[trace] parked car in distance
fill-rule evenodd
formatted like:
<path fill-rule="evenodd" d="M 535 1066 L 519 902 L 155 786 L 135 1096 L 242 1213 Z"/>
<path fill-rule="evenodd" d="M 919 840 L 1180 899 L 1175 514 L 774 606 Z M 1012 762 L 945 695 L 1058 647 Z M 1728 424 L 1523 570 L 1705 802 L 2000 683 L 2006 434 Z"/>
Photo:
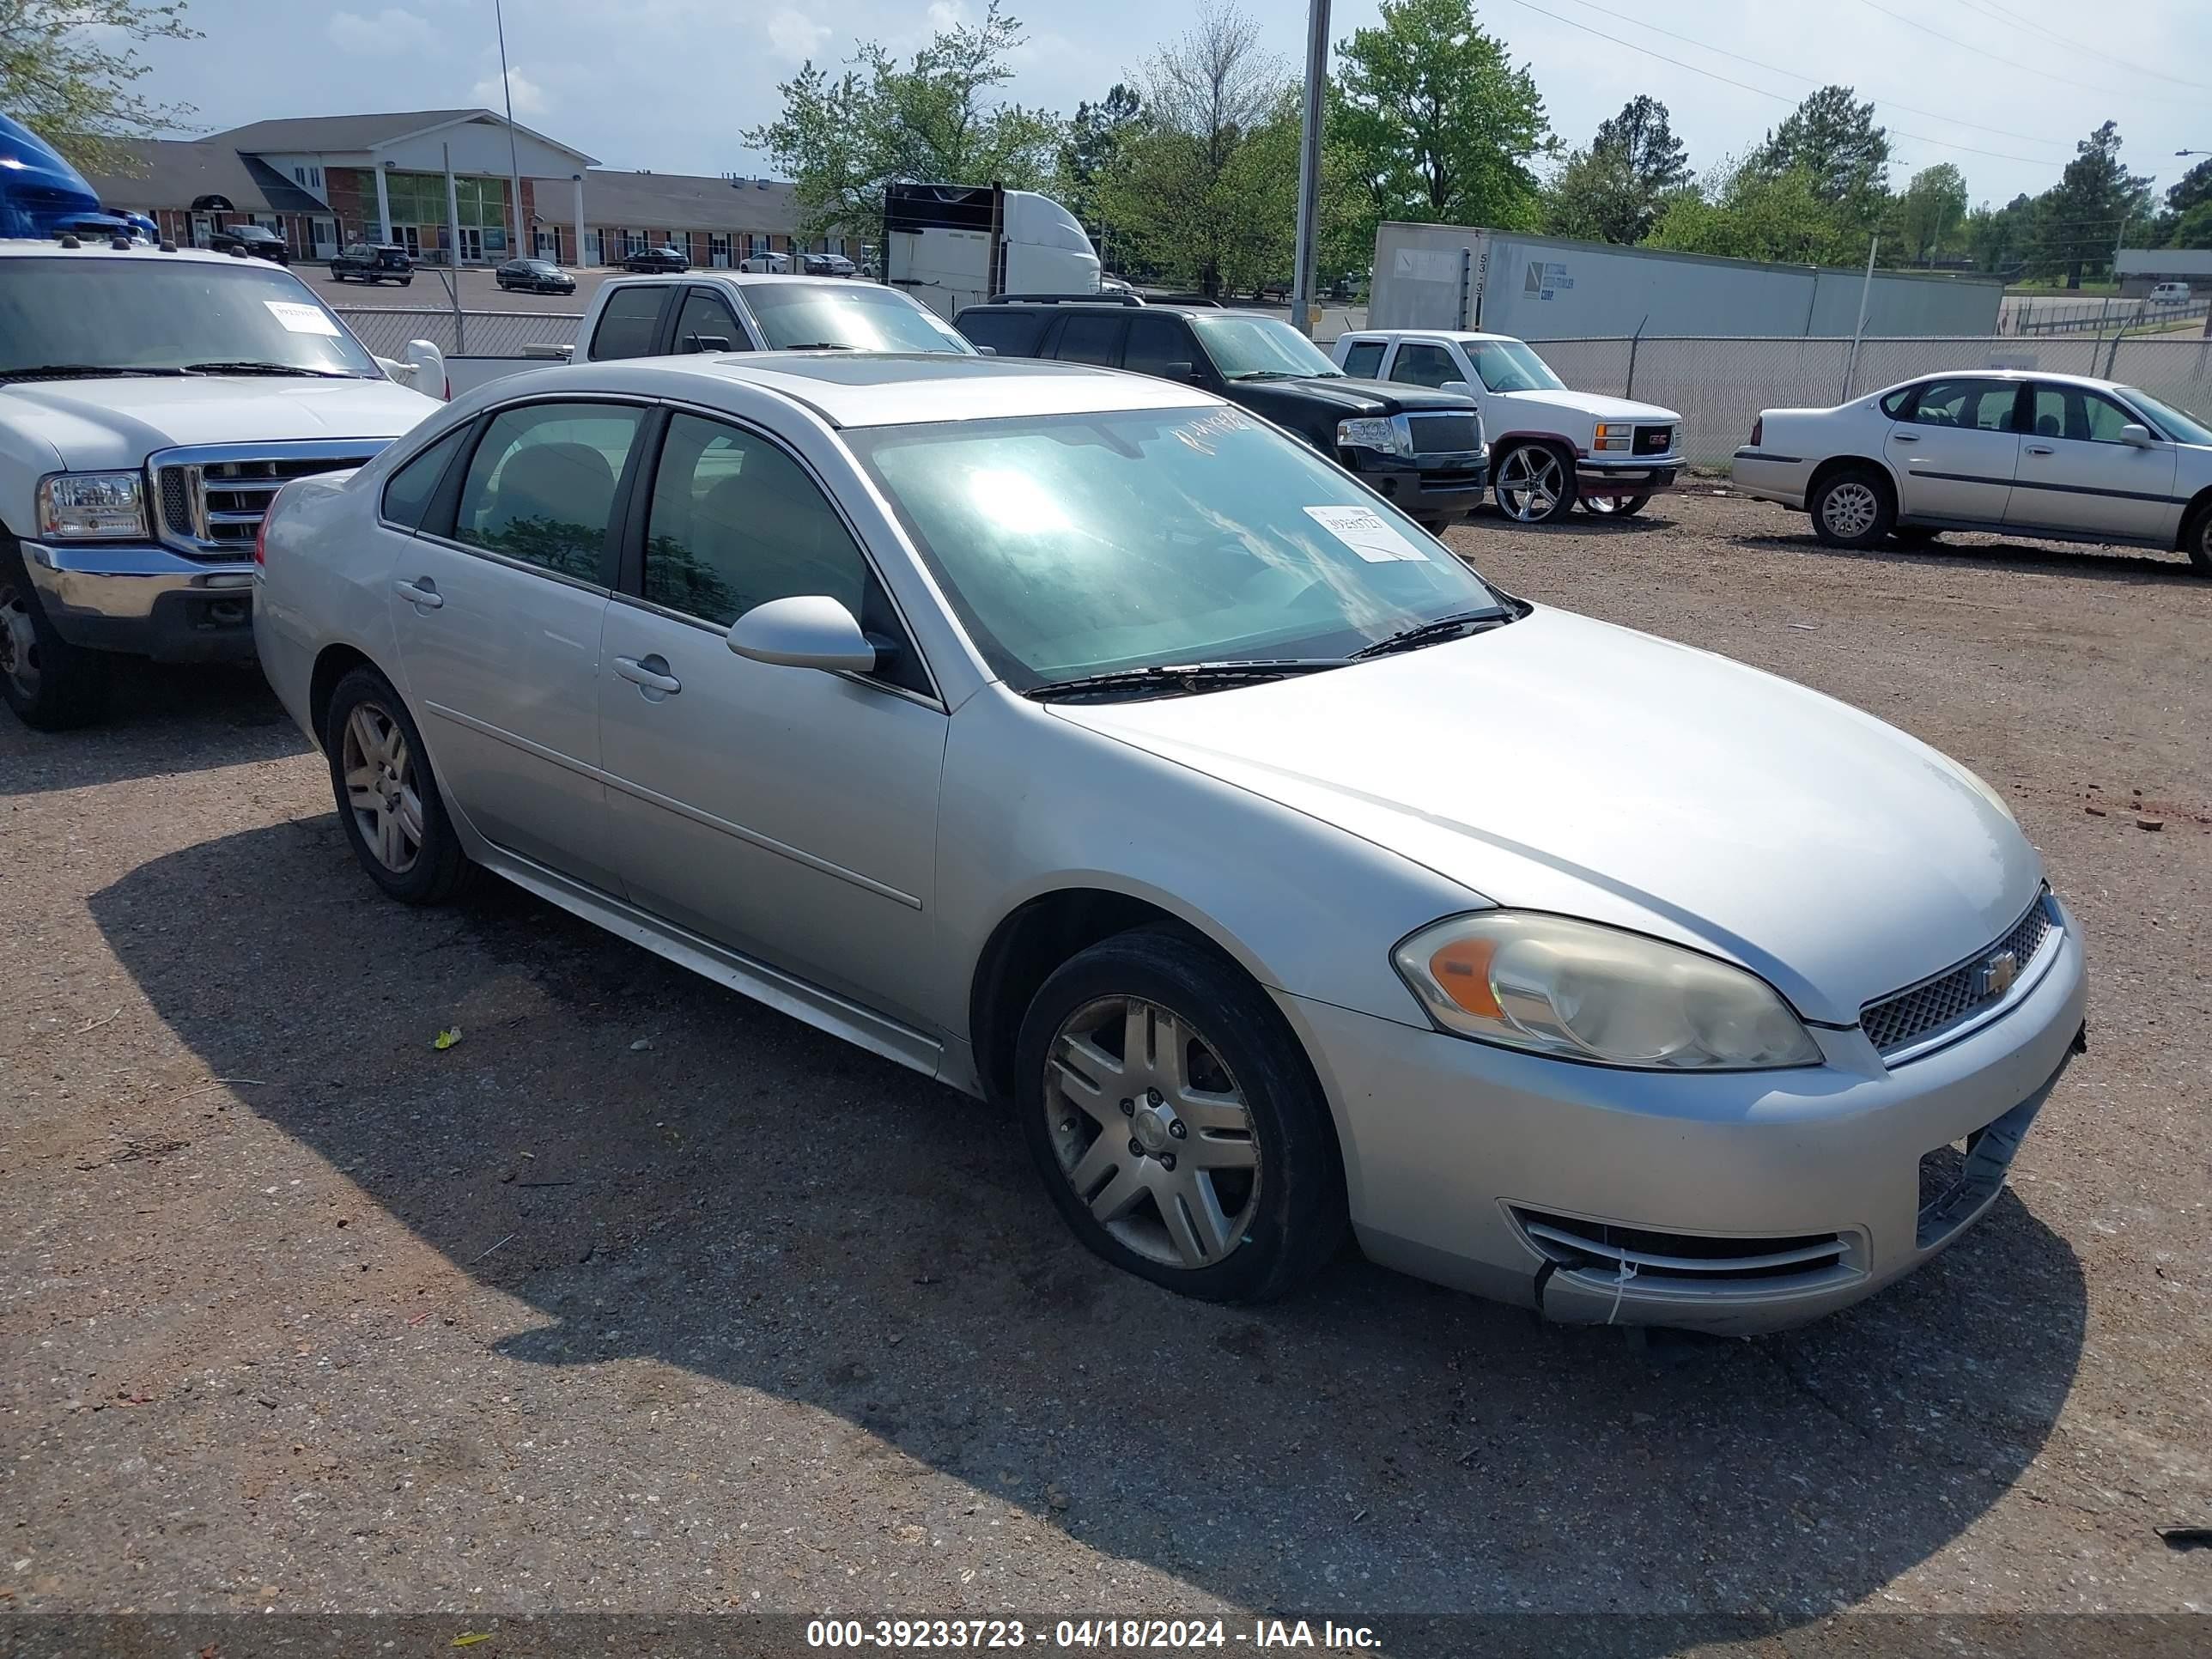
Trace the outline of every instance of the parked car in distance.
<path fill-rule="evenodd" d="M 514 290 L 550 295 L 570 295 L 577 291 L 576 279 L 551 260 L 540 258 L 511 259 L 497 267 L 494 274 L 498 286 L 503 292 Z"/>
<path fill-rule="evenodd" d="M 1623 517 L 1641 512 L 1653 495 L 1673 489 L 1681 466 L 1679 413 L 1658 406 L 1571 390 L 1528 343 L 1512 337 L 1462 331 L 1364 330 L 1340 335 L 1332 349 L 1332 359 L 1349 374 L 1401 384 L 1440 387 L 1471 395 L 1481 410 L 1489 441 L 1492 488 L 1504 515 L 1522 523 L 1553 522 L 1565 517 L 1578 502 L 1591 514 Z"/>
<path fill-rule="evenodd" d="M 750 254 L 740 260 L 738 269 L 743 273 L 781 275 L 791 274 L 791 255 L 782 252 L 764 252 Z"/>
<path fill-rule="evenodd" d="M 289 484 L 267 520 L 253 611 L 264 672 L 327 763 L 339 821 L 368 880 L 402 902 L 441 901 L 477 866 L 723 984 L 951 1085 L 1002 1103 L 1070 1227 L 1104 1259 L 1178 1291 L 1225 1301 L 1289 1291 L 1333 1257 L 1346 1223 L 1381 1261 L 1571 1320 L 1753 1332 L 1851 1304 L 1929 1260 L 1997 1200 L 2008 1164 L 2083 1033 L 2082 940 L 2002 799 L 1966 769 L 1871 716 L 1743 665 L 1503 594 L 1311 447 L 1188 382 L 1013 360 L 817 352 L 665 357 L 550 371 L 459 400 L 355 474 Z"/>
<path fill-rule="evenodd" d="M 1734 458 L 1732 484 L 1739 492 L 1809 513 L 1816 537 L 1831 546 L 1867 550 L 1889 538 L 1920 544 L 1950 529 L 2184 550 L 2201 573 L 2212 574 L 2212 422 L 2135 387 L 2096 379 L 2023 371 L 1965 370 L 1917 379 L 1832 408 L 1765 410 Z"/>
<path fill-rule="evenodd" d="M 392 281 L 404 287 L 410 284 L 415 263 L 404 247 L 395 245 L 374 245 L 360 243 L 346 246 L 329 261 L 332 281 L 358 281 L 372 284 Z"/>
<path fill-rule="evenodd" d="M 2162 282 L 2153 286 L 2148 297 L 2151 304 L 2185 304 L 2190 301 L 2192 291 L 2190 284 L 2183 282 Z"/>
<path fill-rule="evenodd" d="M 640 248 L 629 253 L 623 262 L 623 269 L 631 272 L 681 272 L 690 269 L 690 262 L 685 253 L 672 246 Z"/>
<path fill-rule="evenodd" d="M 1136 299 L 1141 299 L 1134 285 L 1121 276 L 1102 272 L 1098 281 L 1101 295 Z"/>
<path fill-rule="evenodd" d="M 289 266 L 289 252 L 283 238 L 275 230 L 253 223 L 241 223 L 211 232 L 209 241 L 210 251 L 228 253 L 235 248 L 250 256 L 269 260 L 277 264 Z"/>
<path fill-rule="evenodd" d="M 807 253 L 802 257 L 802 274 L 812 276 L 856 277 L 860 268 L 850 259 L 841 254 L 830 253 Z"/>
<path fill-rule="evenodd" d="M 1480 507 L 1489 473 L 1480 413 L 1466 394 L 1349 378 L 1283 319 L 1207 306 L 1147 305 L 1131 295 L 1117 299 L 999 300 L 959 311 L 955 324 L 972 342 L 1005 356 L 1026 356 L 1118 368 L 1203 389 L 1291 428 L 1433 532 Z"/>

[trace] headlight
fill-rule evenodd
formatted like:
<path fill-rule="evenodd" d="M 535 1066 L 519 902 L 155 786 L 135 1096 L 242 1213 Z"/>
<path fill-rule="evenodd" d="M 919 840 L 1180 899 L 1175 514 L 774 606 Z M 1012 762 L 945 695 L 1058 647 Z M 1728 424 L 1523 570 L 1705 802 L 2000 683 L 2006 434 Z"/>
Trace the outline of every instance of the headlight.
<path fill-rule="evenodd" d="M 1954 762 L 1953 765 L 1962 779 L 1999 811 L 2006 819 L 2018 827 L 2016 814 L 2003 797 L 1981 776 L 1967 767 Z"/>
<path fill-rule="evenodd" d="M 148 534 L 142 477 L 137 472 L 116 471 L 56 475 L 42 480 L 37 489 L 37 512 L 40 538 L 56 539 L 144 538 Z"/>
<path fill-rule="evenodd" d="M 1439 1026 L 1460 1035 L 1556 1056 L 1617 1066 L 1659 1069 L 1752 1070 L 1817 1064 L 1822 1054 L 1802 1024 L 1773 988 L 1746 970 L 1706 956 L 1617 929 L 1536 913 L 1496 911 L 1443 921 L 1408 938 L 1393 954 L 1399 972 Z"/>
<path fill-rule="evenodd" d="M 1627 452 L 1632 447 L 1633 426 L 1619 423 L 1601 423 L 1596 426 L 1593 449 L 1601 452 Z"/>
<path fill-rule="evenodd" d="M 1410 433 L 1402 423 L 1390 417 L 1357 417 L 1340 422 L 1336 430 L 1338 446 L 1366 448 L 1410 458 L 1413 453 Z"/>

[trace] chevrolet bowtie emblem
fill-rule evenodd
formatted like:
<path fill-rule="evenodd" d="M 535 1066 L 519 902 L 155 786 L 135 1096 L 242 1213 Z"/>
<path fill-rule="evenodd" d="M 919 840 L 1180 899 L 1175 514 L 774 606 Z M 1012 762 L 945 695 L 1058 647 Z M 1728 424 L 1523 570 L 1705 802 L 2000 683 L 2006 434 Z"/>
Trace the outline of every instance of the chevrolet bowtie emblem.
<path fill-rule="evenodd" d="M 1992 954 L 1982 965 L 1981 975 L 1984 996 L 1990 998 L 2002 997 L 2015 982 L 2019 969 L 2018 957 L 2014 951 L 2005 950 Z"/>

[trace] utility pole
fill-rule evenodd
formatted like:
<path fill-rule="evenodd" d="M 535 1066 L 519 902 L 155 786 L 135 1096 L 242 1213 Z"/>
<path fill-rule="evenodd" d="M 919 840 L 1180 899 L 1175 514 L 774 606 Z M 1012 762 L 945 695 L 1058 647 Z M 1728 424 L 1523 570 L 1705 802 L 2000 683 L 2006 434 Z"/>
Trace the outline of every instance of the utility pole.
<path fill-rule="evenodd" d="M 1317 301 L 1317 218 L 1323 124 L 1325 117 L 1330 0 L 1310 0 L 1309 39 L 1304 89 L 1291 320 L 1297 331 L 1311 337 Z"/>
<path fill-rule="evenodd" d="M 510 181 L 512 195 L 514 235 L 507 254 L 509 259 L 525 258 L 534 251 L 523 246 L 526 238 L 519 167 L 519 155 L 514 130 L 512 94 L 504 38 L 503 13 L 500 0 L 495 0 L 495 12 L 501 68 L 503 92 L 510 149 Z"/>
<path fill-rule="evenodd" d="M 1876 236 L 1871 239 L 1856 325 L 1846 363 L 1842 398 L 1844 401 L 1849 401 L 1856 368 L 1856 363 L 1864 331 L 1870 299 L 1871 283 L 1880 239 Z"/>

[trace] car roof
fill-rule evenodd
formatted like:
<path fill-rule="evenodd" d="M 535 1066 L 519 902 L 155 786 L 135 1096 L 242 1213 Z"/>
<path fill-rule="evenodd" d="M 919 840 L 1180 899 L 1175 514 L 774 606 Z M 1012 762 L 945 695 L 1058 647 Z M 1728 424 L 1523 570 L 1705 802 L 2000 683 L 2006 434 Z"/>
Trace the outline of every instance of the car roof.
<path fill-rule="evenodd" d="M 114 249 L 106 239 L 87 236 L 78 249 L 65 249 L 56 240 L 0 239 L 0 257 L 76 259 L 101 257 L 114 258 L 137 257 L 164 261 L 212 262 L 228 265 L 246 264 L 261 271 L 273 269 L 266 260 L 243 260 L 228 254 L 179 246 L 174 252 L 165 252 L 146 244 L 134 244 L 127 250 Z"/>
<path fill-rule="evenodd" d="M 1021 311 L 1057 313 L 1066 312 L 1088 311 L 1124 315 L 1144 312 L 1159 313 L 1188 317 L 1224 317 L 1286 320 L 1273 313 L 1249 307 L 1225 307 L 1206 304 L 1145 301 L 1141 306 L 1131 306 L 1124 299 L 1093 299 L 1085 296 L 1065 300 L 1057 299 L 986 301 L 962 308 L 964 312 Z"/>
<path fill-rule="evenodd" d="M 907 354 L 794 351 L 630 359 L 550 372 L 615 389 L 642 370 L 672 377 L 666 395 L 699 397 L 700 390 L 683 391 L 680 379 L 726 381 L 757 386 L 805 404 L 836 427 L 862 428 L 999 417 L 1221 406 L 1223 400 L 1188 386 L 1083 365 L 949 353 Z"/>
<path fill-rule="evenodd" d="M 1960 379 L 1991 380 L 2013 382 L 2033 381 L 2108 391 L 2121 388 L 2125 383 L 2094 377 L 2032 369 L 1964 367 L 1923 373 L 1884 388 L 1875 396 L 1883 396 L 1906 386 L 1923 385 L 1937 380 Z"/>
<path fill-rule="evenodd" d="M 1488 342 L 1508 343 L 1523 343 L 1518 337 L 1475 331 L 1425 328 L 1368 328 L 1344 329 L 1343 336 L 1352 337 L 1410 338 L 1446 340 L 1462 343 Z"/>

